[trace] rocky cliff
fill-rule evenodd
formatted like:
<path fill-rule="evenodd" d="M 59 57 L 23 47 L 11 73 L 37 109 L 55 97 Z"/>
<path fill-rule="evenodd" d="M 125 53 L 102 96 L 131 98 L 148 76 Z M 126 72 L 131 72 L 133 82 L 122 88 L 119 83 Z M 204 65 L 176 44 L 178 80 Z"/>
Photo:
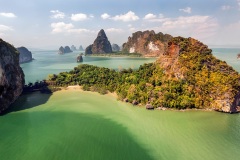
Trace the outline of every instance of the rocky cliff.
<path fill-rule="evenodd" d="M 194 102 L 193 106 L 197 108 L 208 108 L 220 111 L 233 113 L 237 111 L 237 109 L 240 104 L 240 77 L 238 73 L 230 66 L 226 64 L 226 62 L 216 59 L 212 54 L 212 50 L 205 45 L 199 41 L 192 38 L 175 37 L 168 43 L 168 47 L 165 53 L 160 55 L 160 56 L 156 63 L 158 65 L 163 69 L 165 79 L 175 81 L 181 82 L 181 85 L 185 85 L 186 88 L 181 90 L 184 94 L 190 97 L 185 96 L 185 101 L 190 99 Z"/>
<path fill-rule="evenodd" d="M 108 53 L 112 53 L 112 48 L 110 42 L 109 42 L 107 37 L 103 29 L 101 29 L 98 34 L 96 39 L 95 40 L 93 44 L 88 46 L 85 51 L 85 54 L 93 54 Z"/>
<path fill-rule="evenodd" d="M 19 57 L 19 61 L 20 63 L 24 63 L 29 62 L 33 60 L 32 55 L 32 54 L 27 48 L 23 47 L 20 47 L 16 49 L 18 50 L 20 54 Z"/>
<path fill-rule="evenodd" d="M 154 31 L 147 31 L 141 32 L 143 31 L 139 31 L 132 34 L 132 37 L 129 37 L 127 42 L 123 44 L 122 49 L 123 52 L 132 53 L 139 53 L 147 57 L 157 57 L 164 53 L 168 45 L 168 41 L 172 39 L 172 36 L 170 35 L 161 33 L 161 32 L 156 34 Z"/>
<path fill-rule="evenodd" d="M 1 112 L 8 108 L 10 104 L 14 102 L 22 92 L 22 91 L 24 84 L 24 74 L 20 66 L 19 65 L 19 52 L 11 45 L 1 39 L 0 40 L 0 112 Z"/>
<path fill-rule="evenodd" d="M 69 46 L 65 46 L 65 48 L 64 48 L 61 46 L 58 51 L 58 54 L 62 54 L 69 53 L 73 52 L 70 48 Z"/>

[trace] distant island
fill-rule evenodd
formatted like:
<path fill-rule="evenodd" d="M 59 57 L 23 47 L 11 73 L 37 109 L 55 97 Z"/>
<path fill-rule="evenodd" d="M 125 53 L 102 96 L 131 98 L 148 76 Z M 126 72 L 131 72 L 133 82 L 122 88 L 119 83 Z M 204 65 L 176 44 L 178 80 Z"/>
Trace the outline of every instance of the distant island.
<path fill-rule="evenodd" d="M 63 55 L 61 54 L 69 53 L 73 52 L 70 48 L 69 46 L 65 46 L 64 48 L 61 46 L 58 51 L 58 54 Z"/>
<path fill-rule="evenodd" d="M 85 51 L 85 55 L 92 54 L 97 54 L 112 53 L 112 47 L 106 35 L 104 30 L 102 29 L 101 29 L 98 34 L 97 37 L 94 41 L 94 43 L 88 46 Z"/>
<path fill-rule="evenodd" d="M 112 51 L 115 52 L 119 52 L 121 50 L 119 46 L 119 45 L 113 43 L 112 46 Z"/>
<path fill-rule="evenodd" d="M 20 54 L 19 55 L 19 63 L 24 63 L 31 62 L 33 60 L 32 53 L 25 47 L 18 47 L 17 49 Z"/>
<path fill-rule="evenodd" d="M 73 45 L 72 44 L 71 49 L 72 51 L 76 51 L 77 50 L 75 46 Z"/>
<path fill-rule="evenodd" d="M 81 44 L 79 48 L 80 51 L 84 51 L 83 47 L 82 46 Z"/>

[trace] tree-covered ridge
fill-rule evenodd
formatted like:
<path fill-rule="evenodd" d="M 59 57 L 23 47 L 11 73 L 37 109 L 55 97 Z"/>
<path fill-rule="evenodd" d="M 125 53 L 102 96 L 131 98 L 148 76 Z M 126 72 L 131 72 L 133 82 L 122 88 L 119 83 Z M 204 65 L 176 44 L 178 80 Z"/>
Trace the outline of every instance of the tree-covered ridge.
<path fill-rule="evenodd" d="M 69 72 L 64 72 L 57 75 L 50 76 L 50 81 L 54 81 L 56 85 L 63 86 L 77 84 L 83 86 L 83 90 L 88 90 L 97 91 L 103 94 L 108 91 L 112 92 L 116 92 L 120 100 L 125 100 L 131 103 L 144 105 L 148 103 L 156 107 L 162 107 L 183 109 L 190 108 L 197 108 L 201 109 L 206 108 L 221 110 L 228 112 L 235 112 L 239 99 L 238 95 L 240 87 L 239 80 L 239 74 L 224 62 L 217 59 L 212 55 L 211 51 L 207 46 L 196 40 L 189 38 L 175 37 L 168 44 L 168 49 L 155 63 L 145 64 L 141 66 L 137 70 L 125 69 L 118 71 L 102 67 L 98 67 L 89 65 L 80 65 Z"/>

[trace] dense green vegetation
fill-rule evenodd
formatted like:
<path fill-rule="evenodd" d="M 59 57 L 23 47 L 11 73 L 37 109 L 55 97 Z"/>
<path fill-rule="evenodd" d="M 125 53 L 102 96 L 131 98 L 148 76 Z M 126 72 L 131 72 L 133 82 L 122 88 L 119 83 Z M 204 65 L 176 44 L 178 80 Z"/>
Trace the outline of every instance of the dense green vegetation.
<path fill-rule="evenodd" d="M 117 71 L 111 69 L 84 64 L 74 68 L 74 70 L 67 72 L 63 72 L 57 75 L 50 75 L 48 80 L 58 86 L 76 85 L 82 85 L 84 90 L 96 91 L 102 94 L 108 93 L 106 91 L 116 92 L 120 100 L 127 99 L 128 102 L 132 102 L 142 104 L 150 103 L 155 107 L 163 107 L 183 109 L 188 108 L 215 108 L 218 104 L 218 100 L 227 100 L 231 103 L 240 88 L 239 81 L 239 74 L 224 62 L 217 59 L 212 55 L 211 50 L 200 42 L 193 39 L 188 39 L 180 37 L 177 37 L 172 39 L 169 45 L 174 44 L 180 47 L 177 66 L 178 68 L 177 72 L 181 75 L 182 79 L 176 76 L 176 70 L 172 71 L 161 66 L 161 59 L 153 63 L 141 65 L 138 70 L 124 69 Z"/>

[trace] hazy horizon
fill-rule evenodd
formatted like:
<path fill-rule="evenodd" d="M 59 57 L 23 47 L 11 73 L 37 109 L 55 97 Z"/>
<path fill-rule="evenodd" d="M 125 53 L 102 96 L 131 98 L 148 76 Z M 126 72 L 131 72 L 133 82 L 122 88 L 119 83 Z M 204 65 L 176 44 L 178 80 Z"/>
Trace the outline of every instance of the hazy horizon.
<path fill-rule="evenodd" d="M 239 30 L 240 26 L 240 0 L 211 0 L 207 1 L 197 0 L 194 1 L 186 0 L 179 1 L 175 0 L 152 0 L 151 3 L 146 0 L 134 0 L 130 1 L 124 0 L 120 1 L 112 0 L 99 1 L 95 0 L 79 0 L 65 1 L 53 0 L 49 1 L 45 0 L 34 0 L 36 1 L 24 0 L 21 1 L 15 0 L 6 1 L 0 0 L 1 4 L 0 9 L 0 38 L 12 44 L 16 47 L 24 46 L 29 48 L 48 49 L 57 49 L 61 46 L 69 46 L 74 45 L 78 48 L 81 44 L 85 49 L 88 45 L 92 44 L 100 29 L 104 29 L 111 43 L 115 43 L 121 46 L 134 32 L 138 31 L 153 30 L 157 33 L 160 32 L 174 36 L 192 37 L 210 46 L 229 47 L 240 48 L 240 42 L 239 40 L 240 34 Z"/>

